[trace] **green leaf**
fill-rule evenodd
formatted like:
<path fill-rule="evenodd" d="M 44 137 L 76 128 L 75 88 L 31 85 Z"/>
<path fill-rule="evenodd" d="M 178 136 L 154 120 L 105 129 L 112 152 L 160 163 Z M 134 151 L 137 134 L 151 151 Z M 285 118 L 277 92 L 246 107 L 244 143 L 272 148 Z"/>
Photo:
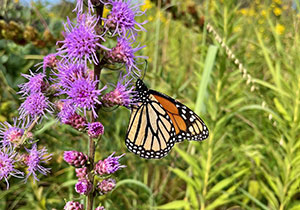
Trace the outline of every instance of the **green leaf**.
<path fill-rule="evenodd" d="M 158 209 L 166 210 L 181 209 L 189 206 L 189 202 L 182 200 L 177 200 L 173 201 L 169 203 L 156 207 Z"/>

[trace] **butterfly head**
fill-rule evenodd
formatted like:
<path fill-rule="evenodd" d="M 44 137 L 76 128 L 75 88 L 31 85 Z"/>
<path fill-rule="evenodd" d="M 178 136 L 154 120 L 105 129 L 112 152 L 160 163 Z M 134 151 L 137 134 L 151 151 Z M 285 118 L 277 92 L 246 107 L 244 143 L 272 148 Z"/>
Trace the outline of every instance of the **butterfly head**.
<path fill-rule="evenodd" d="M 138 101 L 145 102 L 149 96 L 149 90 L 142 80 L 140 79 L 139 78 L 136 82 L 136 90 L 138 94 Z"/>

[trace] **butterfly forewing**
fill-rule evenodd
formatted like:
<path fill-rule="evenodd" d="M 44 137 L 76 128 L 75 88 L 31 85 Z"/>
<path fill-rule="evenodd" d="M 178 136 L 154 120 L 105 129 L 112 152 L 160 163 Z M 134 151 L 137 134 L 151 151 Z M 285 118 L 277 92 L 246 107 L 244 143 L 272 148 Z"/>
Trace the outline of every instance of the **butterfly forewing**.
<path fill-rule="evenodd" d="M 144 158 L 155 158 L 157 159 L 166 156 L 173 146 L 176 140 L 175 133 L 175 129 L 169 116 L 167 113 L 157 101 L 153 96 L 147 97 L 147 102 L 140 104 L 137 108 L 133 106 L 129 125 L 126 138 L 126 144 L 129 150 L 134 153 L 139 155 Z"/>

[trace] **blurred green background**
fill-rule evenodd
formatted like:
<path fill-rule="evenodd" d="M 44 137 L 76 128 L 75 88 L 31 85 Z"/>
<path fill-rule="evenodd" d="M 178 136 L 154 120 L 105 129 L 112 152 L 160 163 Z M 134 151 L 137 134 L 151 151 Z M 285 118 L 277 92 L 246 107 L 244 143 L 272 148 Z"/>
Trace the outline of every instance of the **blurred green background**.
<path fill-rule="evenodd" d="M 177 144 L 167 157 L 161 160 L 144 160 L 127 151 L 124 141 L 130 112 L 126 109 L 120 108 L 113 112 L 106 110 L 101 112 L 101 121 L 105 127 L 105 133 L 97 150 L 97 159 L 105 157 L 115 150 L 118 154 L 127 153 L 121 162 L 128 167 L 117 172 L 118 185 L 114 192 L 96 198 L 96 203 L 100 202 L 108 209 L 131 209 L 238 210 L 243 209 L 256 210 L 300 210 L 300 112 L 300 46 L 299 27 L 300 19 L 298 2 L 278 0 L 243 0 L 210 1 L 190 0 L 146 0 L 143 10 L 147 9 L 147 15 L 139 20 L 149 20 L 145 26 L 147 32 L 140 36 L 138 41 L 148 46 L 138 53 L 148 56 L 149 66 L 144 80 L 151 88 L 165 93 L 179 100 L 197 112 L 204 120 L 210 130 L 210 137 L 202 142 L 186 142 Z M 74 17 L 71 11 L 74 7 L 73 2 L 61 1 L 56 4 L 43 1 L 35 1 L 25 6 L 16 0 L 1 0 L 0 10 L 0 121 L 10 120 L 17 115 L 17 109 L 21 101 L 16 93 L 18 89 L 17 85 L 24 81 L 19 73 L 26 73 L 47 54 L 55 51 L 55 42 L 61 39 L 62 21 L 66 20 L 66 16 Z M 87 136 L 65 125 L 60 125 L 50 117 L 34 130 L 40 145 L 44 145 L 55 155 L 49 165 L 53 172 L 36 184 L 30 180 L 25 184 L 14 178 L 10 179 L 11 186 L 8 191 L 4 182 L 0 182 L 0 209 L 62 209 L 66 200 L 85 201 L 74 191 L 74 185 L 77 181 L 73 168 L 68 166 L 62 159 L 62 151 L 74 149 L 87 152 Z M 101 78 L 102 82 L 112 82 L 113 78 L 117 79 L 118 73 L 105 70 Z M 218 38 L 212 33 L 205 30 L 207 22 L 218 33 L 226 46 L 219 43 Z"/>

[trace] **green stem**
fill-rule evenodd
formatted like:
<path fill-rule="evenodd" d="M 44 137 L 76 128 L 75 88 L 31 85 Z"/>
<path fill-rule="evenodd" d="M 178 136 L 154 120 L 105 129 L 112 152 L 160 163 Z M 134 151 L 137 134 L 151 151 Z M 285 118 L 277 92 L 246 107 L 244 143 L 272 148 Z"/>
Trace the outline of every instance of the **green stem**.
<path fill-rule="evenodd" d="M 92 185 L 94 185 L 94 176 L 92 172 L 91 171 L 93 170 L 94 166 L 94 159 L 96 146 L 94 141 L 93 138 L 89 138 L 88 149 L 89 166 L 88 169 L 88 178 Z M 94 65 L 94 80 L 97 81 L 96 86 L 98 89 L 99 87 L 99 83 L 102 67 L 103 69 L 103 67 L 105 63 L 103 58 L 99 63 Z M 92 210 L 93 208 L 94 196 L 95 194 L 93 189 L 87 196 L 87 201 L 86 210 Z M 101 17 L 102 18 L 104 6 L 101 2 L 100 5 L 96 6 L 96 10 L 97 16 L 100 19 L 97 26 L 101 27 L 102 21 Z M 91 121 L 91 122 L 95 122 L 97 120 L 92 114 Z M 100 58 L 100 53 L 98 52 L 97 51 L 96 55 L 99 60 Z M 96 107 L 96 112 L 97 114 L 100 108 L 100 107 Z"/>

